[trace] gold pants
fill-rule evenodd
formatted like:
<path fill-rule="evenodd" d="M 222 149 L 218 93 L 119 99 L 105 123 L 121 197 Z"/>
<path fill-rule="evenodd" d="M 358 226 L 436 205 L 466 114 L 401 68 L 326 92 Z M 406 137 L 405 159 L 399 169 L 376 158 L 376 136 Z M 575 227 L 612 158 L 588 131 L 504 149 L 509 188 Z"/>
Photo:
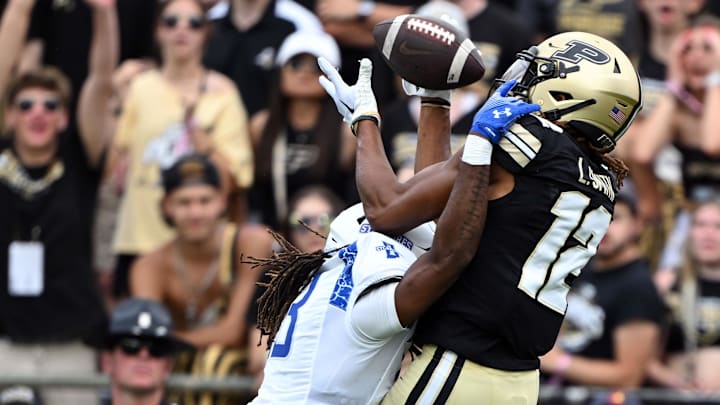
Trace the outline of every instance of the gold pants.
<path fill-rule="evenodd" d="M 425 345 L 421 354 L 410 365 L 406 371 L 395 383 L 382 402 L 382 405 L 418 404 L 485 405 L 524 405 L 537 404 L 539 392 L 539 370 L 510 372 L 485 367 L 467 360 L 462 361 L 456 354 L 450 351 L 439 351 L 435 345 Z"/>

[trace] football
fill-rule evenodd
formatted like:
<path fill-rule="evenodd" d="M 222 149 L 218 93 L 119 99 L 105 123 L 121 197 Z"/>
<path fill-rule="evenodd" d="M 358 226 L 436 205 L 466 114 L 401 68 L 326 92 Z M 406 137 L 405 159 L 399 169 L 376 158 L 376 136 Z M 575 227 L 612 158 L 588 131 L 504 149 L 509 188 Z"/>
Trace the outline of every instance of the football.
<path fill-rule="evenodd" d="M 441 90 L 459 88 L 480 80 L 486 71 L 479 51 L 468 37 L 451 23 L 439 18 L 410 14 L 406 14 L 380 22 L 374 28 L 373 33 L 376 44 L 384 59 L 395 73 L 411 83 L 428 89 Z"/>

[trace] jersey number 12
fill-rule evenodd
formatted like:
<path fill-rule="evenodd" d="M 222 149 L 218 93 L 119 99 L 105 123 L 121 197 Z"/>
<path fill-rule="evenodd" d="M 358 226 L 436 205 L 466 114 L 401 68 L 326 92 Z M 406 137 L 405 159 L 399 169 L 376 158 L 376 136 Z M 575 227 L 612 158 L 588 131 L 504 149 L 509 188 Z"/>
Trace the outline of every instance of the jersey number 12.
<path fill-rule="evenodd" d="M 561 193 L 551 211 L 556 218 L 523 266 L 518 288 L 542 304 L 561 314 L 565 313 L 567 305 L 567 297 L 570 287 L 564 282 L 569 273 L 577 276 L 590 258 L 594 255 L 611 219 L 611 214 L 602 206 L 585 213 L 586 209 L 590 203 L 590 198 L 581 193 L 569 191 Z M 579 244 L 562 251 L 571 235 Z"/>

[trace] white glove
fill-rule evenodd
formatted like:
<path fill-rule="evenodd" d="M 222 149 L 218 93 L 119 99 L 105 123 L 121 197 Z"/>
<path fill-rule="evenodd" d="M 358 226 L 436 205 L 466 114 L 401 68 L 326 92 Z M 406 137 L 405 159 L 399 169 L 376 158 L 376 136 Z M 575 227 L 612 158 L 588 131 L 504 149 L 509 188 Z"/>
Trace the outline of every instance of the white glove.
<path fill-rule="evenodd" d="M 402 79 L 402 86 L 404 91 L 406 95 L 411 96 L 415 96 L 433 98 L 438 98 L 444 100 L 449 105 L 451 101 L 452 90 L 432 90 L 421 87 Z"/>
<path fill-rule="evenodd" d="M 342 79 L 338 71 L 324 58 L 320 57 L 318 63 L 322 71 L 326 75 L 319 78 L 320 83 L 333 100 L 339 113 L 343 116 L 343 120 L 350 125 L 354 132 L 359 121 L 369 119 L 375 121 L 379 127 L 380 124 L 380 117 L 371 85 L 372 67 L 372 63 L 369 59 L 364 58 L 360 61 L 360 65 L 358 79 L 354 86 L 348 86 Z"/>

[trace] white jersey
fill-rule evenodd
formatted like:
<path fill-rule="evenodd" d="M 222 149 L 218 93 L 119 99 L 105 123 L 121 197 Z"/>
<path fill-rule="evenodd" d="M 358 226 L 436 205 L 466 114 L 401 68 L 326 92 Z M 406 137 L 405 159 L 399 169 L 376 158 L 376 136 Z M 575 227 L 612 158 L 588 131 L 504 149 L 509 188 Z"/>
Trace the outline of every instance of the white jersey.
<path fill-rule="evenodd" d="M 355 221 L 357 241 L 342 249 L 325 262 L 320 272 L 293 302 L 275 338 L 265 367 L 263 383 L 252 405 L 271 404 L 378 404 L 395 380 L 413 330 L 401 327 L 394 303 L 394 292 L 397 282 L 390 282 L 373 290 L 359 302 L 356 301 L 363 291 L 379 282 L 399 280 L 417 256 L 410 248 L 413 241 L 406 236 L 395 239 L 370 231 L 366 223 L 360 231 Z M 434 229 L 426 225 L 422 232 L 422 244 L 430 245 Z"/>

